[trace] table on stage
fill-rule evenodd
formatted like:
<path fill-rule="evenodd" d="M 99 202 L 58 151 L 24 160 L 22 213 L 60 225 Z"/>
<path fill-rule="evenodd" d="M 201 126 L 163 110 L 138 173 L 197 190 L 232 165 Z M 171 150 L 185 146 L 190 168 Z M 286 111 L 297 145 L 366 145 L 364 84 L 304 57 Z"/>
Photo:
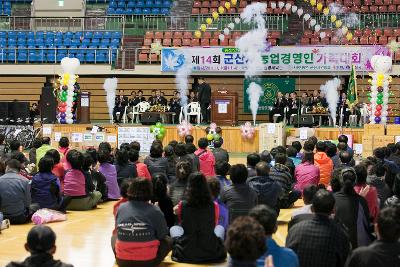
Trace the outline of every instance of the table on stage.
<path fill-rule="evenodd" d="M 162 123 L 169 124 L 173 123 L 172 122 L 176 123 L 175 121 L 176 113 L 174 112 L 151 112 L 145 111 L 147 112 L 140 112 L 141 118 L 146 117 L 151 117 L 155 115 L 159 115 Z"/>
<path fill-rule="evenodd" d="M 329 122 L 329 126 L 333 126 L 333 122 L 329 113 L 304 113 L 300 115 L 300 117 L 303 116 L 312 116 L 313 118 L 317 116 L 319 117 L 319 127 L 323 126 L 322 125 L 322 117 L 328 117 Z M 295 125 L 297 123 L 295 119 L 294 122 Z"/>

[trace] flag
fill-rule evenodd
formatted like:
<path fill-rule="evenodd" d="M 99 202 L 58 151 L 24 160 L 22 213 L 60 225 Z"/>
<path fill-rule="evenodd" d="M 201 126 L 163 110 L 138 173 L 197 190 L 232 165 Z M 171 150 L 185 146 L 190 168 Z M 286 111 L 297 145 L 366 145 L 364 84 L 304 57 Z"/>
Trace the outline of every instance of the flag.
<path fill-rule="evenodd" d="M 357 84 L 356 72 L 355 67 L 353 64 L 350 77 L 346 94 L 347 96 L 346 104 L 348 105 L 350 110 L 358 103 Z"/>

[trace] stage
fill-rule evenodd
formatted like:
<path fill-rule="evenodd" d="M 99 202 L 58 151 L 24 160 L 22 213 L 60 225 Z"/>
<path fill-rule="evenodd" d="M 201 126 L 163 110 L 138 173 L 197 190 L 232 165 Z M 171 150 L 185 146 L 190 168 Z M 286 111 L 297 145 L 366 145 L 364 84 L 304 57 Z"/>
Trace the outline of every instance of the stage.
<path fill-rule="evenodd" d="M 117 147 L 119 142 L 134 141 L 135 137 L 130 138 L 123 135 L 135 128 L 142 130 L 148 129 L 152 126 L 137 124 L 109 124 L 95 123 L 93 124 L 75 124 L 71 125 L 65 124 L 49 124 L 43 125 L 43 136 L 48 136 L 52 138 L 52 142 L 57 141 L 61 136 L 65 136 L 70 139 L 72 147 L 80 149 L 84 149 L 88 147 L 96 147 L 100 142 L 109 141 L 113 147 Z M 307 128 L 307 137 L 314 135 L 320 140 L 337 140 L 339 134 L 353 135 L 353 143 L 357 143 L 361 144 L 365 141 L 365 150 L 373 150 L 368 147 L 369 141 L 368 137 L 385 135 L 385 128 L 381 125 L 367 125 L 363 128 L 344 128 L 342 129 L 329 127 L 315 128 Z M 241 127 L 221 126 L 222 130 L 223 148 L 233 153 L 242 153 L 259 152 L 263 148 L 259 145 L 264 142 L 259 138 L 260 132 L 264 131 L 269 124 L 260 124 L 255 127 L 256 131 L 253 139 L 243 139 L 241 133 Z M 302 128 L 294 128 L 290 126 L 286 126 L 279 124 L 283 129 L 283 134 L 278 136 L 280 140 L 274 140 L 283 145 L 290 145 L 293 140 L 305 141 L 300 139 L 300 132 Z M 164 146 L 173 140 L 181 141 L 185 138 L 178 136 L 177 125 L 165 125 L 166 133 L 162 141 Z M 193 126 L 192 134 L 196 140 L 202 137 L 206 137 L 205 129 L 209 125 L 201 125 L 197 126 Z M 400 125 L 387 125 L 387 135 L 392 136 L 394 143 L 395 135 L 400 135 Z M 265 132 L 263 136 L 267 136 L 267 140 L 271 135 Z M 386 137 L 386 143 L 392 139 Z M 142 141 L 146 142 L 146 137 L 143 137 Z M 123 130 L 124 134 L 120 134 Z M 362 140 L 365 135 L 365 140 Z"/>

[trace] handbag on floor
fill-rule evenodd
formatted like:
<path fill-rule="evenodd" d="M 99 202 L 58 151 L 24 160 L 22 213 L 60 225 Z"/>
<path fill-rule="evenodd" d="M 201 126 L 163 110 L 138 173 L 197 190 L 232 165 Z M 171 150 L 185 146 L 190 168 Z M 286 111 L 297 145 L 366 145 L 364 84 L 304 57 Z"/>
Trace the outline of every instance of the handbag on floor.
<path fill-rule="evenodd" d="M 41 209 L 37 211 L 32 215 L 32 222 L 37 225 L 40 224 L 44 224 L 52 222 L 56 222 L 68 220 L 66 214 L 62 213 L 61 212 L 49 209 Z"/>

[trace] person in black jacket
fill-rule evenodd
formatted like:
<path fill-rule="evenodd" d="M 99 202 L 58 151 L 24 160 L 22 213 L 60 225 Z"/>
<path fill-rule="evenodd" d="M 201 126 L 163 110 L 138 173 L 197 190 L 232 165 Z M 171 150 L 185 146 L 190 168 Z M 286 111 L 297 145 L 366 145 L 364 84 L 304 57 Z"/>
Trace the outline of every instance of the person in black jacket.
<path fill-rule="evenodd" d="M 175 222 L 175 216 L 173 210 L 173 203 L 170 197 L 168 196 L 167 191 L 168 180 L 166 176 L 164 174 L 160 173 L 155 173 L 152 178 L 153 190 L 153 194 L 152 202 L 153 204 L 157 204 L 161 211 L 163 212 L 168 228 L 174 226 Z"/>
<path fill-rule="evenodd" d="M 273 122 L 273 117 L 275 114 L 279 114 L 280 116 L 277 120 L 277 122 L 281 122 L 284 118 L 284 110 L 288 103 L 287 102 L 283 95 L 279 90 L 277 93 L 277 97 L 273 106 L 273 108 L 269 113 L 269 122 Z"/>
<path fill-rule="evenodd" d="M 287 116 L 287 120 L 289 124 L 291 123 L 290 121 L 291 115 L 296 114 L 297 116 L 300 106 L 300 101 L 297 97 L 297 94 L 298 93 L 294 92 L 290 94 L 290 97 L 288 101 L 288 111 L 286 115 Z"/>
<path fill-rule="evenodd" d="M 25 244 L 25 248 L 31 255 L 22 262 L 10 262 L 6 267 L 37 267 L 41 266 L 58 267 L 72 267 L 73 265 L 68 264 L 64 263 L 59 260 L 54 260 L 53 256 L 56 251 L 56 247 L 55 243 L 56 239 L 56 235 L 53 230 L 49 227 L 44 225 L 37 225 L 32 228 L 29 232 L 27 238 L 27 243 Z"/>
<path fill-rule="evenodd" d="M 176 115 L 172 118 L 174 119 L 173 123 L 176 123 L 174 122 L 178 121 L 179 115 L 181 111 L 181 97 L 179 92 L 175 90 L 173 98 L 170 99 L 169 106 L 170 107 L 169 110 L 170 112 L 174 112 L 175 114 Z"/>
<path fill-rule="evenodd" d="M 115 104 L 113 112 L 113 116 L 114 120 L 116 123 L 120 123 L 124 114 L 125 108 L 128 104 L 128 97 L 125 96 L 124 97 L 122 89 L 121 91 L 120 89 L 118 97 L 117 95 L 115 99 Z M 117 114 L 119 111 L 119 116 L 117 116 Z"/>
<path fill-rule="evenodd" d="M 129 164 L 129 155 L 127 150 L 123 149 L 119 149 L 116 153 L 116 160 L 117 180 L 118 184 L 121 185 L 121 184 L 124 179 L 131 178 L 135 178 L 138 176 L 137 172 L 136 165 L 132 164 Z"/>
<path fill-rule="evenodd" d="M 198 99 L 200 103 L 201 108 L 201 112 L 203 120 L 203 122 L 208 123 L 210 123 L 210 114 L 211 108 L 210 110 L 211 98 L 211 89 L 210 85 L 206 83 L 204 78 L 202 77 L 198 79 L 199 84 L 198 89 Z"/>
<path fill-rule="evenodd" d="M 158 105 L 167 106 L 168 103 L 167 99 L 163 96 L 162 95 L 161 90 L 156 90 L 156 94 L 154 98 L 152 98 L 152 102 L 151 105 Z"/>

